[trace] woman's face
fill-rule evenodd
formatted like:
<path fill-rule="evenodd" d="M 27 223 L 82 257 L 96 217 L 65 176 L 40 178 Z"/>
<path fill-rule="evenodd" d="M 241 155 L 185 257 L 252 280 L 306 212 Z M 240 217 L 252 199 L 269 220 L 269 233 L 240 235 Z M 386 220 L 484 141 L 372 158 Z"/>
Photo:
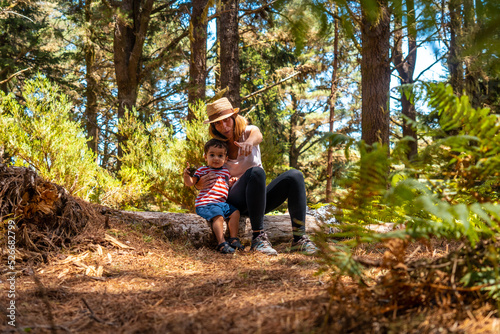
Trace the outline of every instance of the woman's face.
<path fill-rule="evenodd" d="M 222 120 L 215 122 L 214 123 L 215 129 L 224 136 L 229 139 L 232 139 L 234 132 L 234 120 L 231 116 Z"/>

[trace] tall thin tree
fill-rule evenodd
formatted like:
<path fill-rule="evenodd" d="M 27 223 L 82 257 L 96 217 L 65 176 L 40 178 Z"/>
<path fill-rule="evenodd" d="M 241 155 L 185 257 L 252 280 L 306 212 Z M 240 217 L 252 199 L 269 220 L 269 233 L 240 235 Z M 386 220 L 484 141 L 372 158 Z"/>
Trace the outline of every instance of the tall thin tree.
<path fill-rule="evenodd" d="M 217 25 L 217 30 L 219 46 L 220 76 L 220 89 L 227 89 L 226 97 L 230 100 L 234 108 L 239 107 L 241 102 L 240 93 L 240 79 L 239 56 L 239 31 L 238 20 L 239 0 L 221 0 Z"/>
<path fill-rule="evenodd" d="M 85 35 L 86 35 L 84 48 L 85 66 L 86 70 L 85 75 L 86 82 L 85 93 L 87 103 L 85 109 L 85 113 L 86 117 L 85 124 L 87 135 L 90 138 L 87 143 L 89 148 L 92 150 L 97 158 L 98 154 L 99 132 L 99 128 L 97 122 L 98 118 L 97 95 L 97 84 L 95 70 L 95 58 L 96 52 L 94 44 L 94 21 L 92 11 L 92 0 L 86 0 L 84 7 L 84 15 L 86 24 Z"/>
<path fill-rule="evenodd" d="M 188 92 L 188 104 L 191 105 L 195 104 L 199 100 L 204 100 L 206 95 L 207 61 L 207 28 L 208 0 L 193 0 L 192 5 L 190 28 L 190 46 L 191 52 L 190 57 L 189 70 L 190 76 Z M 194 115 L 191 109 L 189 107 L 188 116 L 188 120 L 194 119 Z"/>
<path fill-rule="evenodd" d="M 390 85 L 390 61 L 389 57 L 390 43 L 390 17 L 389 13 L 388 0 L 379 0 L 376 7 L 372 7 L 362 6 L 361 32 L 362 48 L 361 73 L 362 77 L 362 140 L 369 145 L 379 142 L 388 145 L 389 143 L 389 116 L 388 101 Z"/>
<path fill-rule="evenodd" d="M 143 50 L 151 14 L 153 7 L 154 0 L 122 0 L 115 14 L 116 20 L 115 24 L 113 50 L 114 50 L 115 73 L 118 90 L 118 120 L 124 117 L 127 110 L 131 110 L 136 104 L 140 78 L 142 55 Z M 122 145 L 125 139 L 122 134 L 118 133 L 118 157 L 123 156 Z M 120 162 L 118 162 L 118 170 L 120 166 Z"/>
<path fill-rule="evenodd" d="M 417 56 L 417 35 L 415 15 L 415 5 L 414 0 L 406 0 L 406 6 L 404 11 L 403 9 L 402 2 L 399 3 L 400 7 L 397 15 L 395 15 L 394 50 L 394 63 L 399 75 L 400 82 L 402 86 L 401 103 L 402 115 L 404 116 L 402 129 L 403 135 L 415 139 L 409 143 L 409 148 L 407 154 L 409 160 L 418 153 L 418 141 L 417 134 L 413 125 L 416 120 L 416 112 L 413 100 L 414 93 L 412 85 Z M 407 55 L 404 57 L 403 48 L 403 44 L 406 40 Z M 402 22 L 403 15 L 406 19 L 406 29 L 404 29 Z M 402 34 L 407 30 L 407 35 Z"/>
<path fill-rule="evenodd" d="M 328 100 L 329 110 L 329 130 L 331 134 L 334 129 L 335 106 L 336 102 L 338 84 L 337 77 L 338 68 L 339 48 L 339 28 L 338 19 L 335 19 L 334 26 L 334 54 L 332 74 L 331 83 L 330 95 Z M 326 196 L 326 202 L 332 202 L 332 192 L 333 170 L 333 146 L 329 145 L 328 149 L 327 158 L 327 173 Z M 336 9 L 334 12 L 337 13 Z"/>
<path fill-rule="evenodd" d="M 463 72 L 463 62 L 460 56 L 461 50 L 459 39 L 460 37 L 462 24 L 461 23 L 461 0 L 449 0 L 448 4 L 449 14 L 449 41 L 448 66 L 450 74 L 450 83 L 453 88 L 455 94 L 462 96 L 464 84 L 463 79 L 464 75 Z"/>

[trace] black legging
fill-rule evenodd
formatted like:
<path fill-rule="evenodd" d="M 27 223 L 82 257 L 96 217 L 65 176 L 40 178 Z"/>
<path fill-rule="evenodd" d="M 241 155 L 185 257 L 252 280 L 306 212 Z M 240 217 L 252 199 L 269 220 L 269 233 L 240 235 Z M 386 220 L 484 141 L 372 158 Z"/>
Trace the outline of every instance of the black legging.
<path fill-rule="evenodd" d="M 234 186 L 230 189 L 227 202 L 239 209 L 241 214 L 248 214 L 253 231 L 263 230 L 263 220 L 264 214 L 274 210 L 286 200 L 288 199 L 288 209 L 290 214 L 293 230 L 303 234 L 305 230 L 306 202 L 306 196 L 304 179 L 302 173 L 296 169 L 289 170 L 281 174 L 266 187 L 266 175 L 263 169 L 259 167 L 252 167 L 245 172 Z"/>

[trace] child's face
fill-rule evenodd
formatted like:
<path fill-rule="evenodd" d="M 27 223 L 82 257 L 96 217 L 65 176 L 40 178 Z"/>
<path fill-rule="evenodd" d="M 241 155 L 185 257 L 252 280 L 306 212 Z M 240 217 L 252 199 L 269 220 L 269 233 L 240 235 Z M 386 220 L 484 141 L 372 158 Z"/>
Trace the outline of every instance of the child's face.
<path fill-rule="evenodd" d="M 208 166 L 214 168 L 218 168 L 222 167 L 227 160 L 228 159 L 226 150 L 224 148 L 214 147 L 210 147 L 206 153 L 204 155 L 205 160 Z"/>

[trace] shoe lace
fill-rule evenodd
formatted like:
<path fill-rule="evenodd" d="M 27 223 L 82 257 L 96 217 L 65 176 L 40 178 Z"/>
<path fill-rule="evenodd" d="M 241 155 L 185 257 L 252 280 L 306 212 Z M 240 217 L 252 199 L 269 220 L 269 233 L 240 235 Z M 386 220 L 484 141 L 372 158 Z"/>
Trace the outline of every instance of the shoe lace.
<path fill-rule="evenodd" d="M 267 238 L 267 235 L 263 234 L 261 234 L 261 235 L 257 237 L 256 243 L 256 247 L 254 248 L 260 248 L 271 247 L 271 244 Z"/>
<path fill-rule="evenodd" d="M 297 245 L 301 247 L 303 249 L 317 249 L 316 245 L 306 236 L 302 236 L 302 237 L 297 243 Z"/>

